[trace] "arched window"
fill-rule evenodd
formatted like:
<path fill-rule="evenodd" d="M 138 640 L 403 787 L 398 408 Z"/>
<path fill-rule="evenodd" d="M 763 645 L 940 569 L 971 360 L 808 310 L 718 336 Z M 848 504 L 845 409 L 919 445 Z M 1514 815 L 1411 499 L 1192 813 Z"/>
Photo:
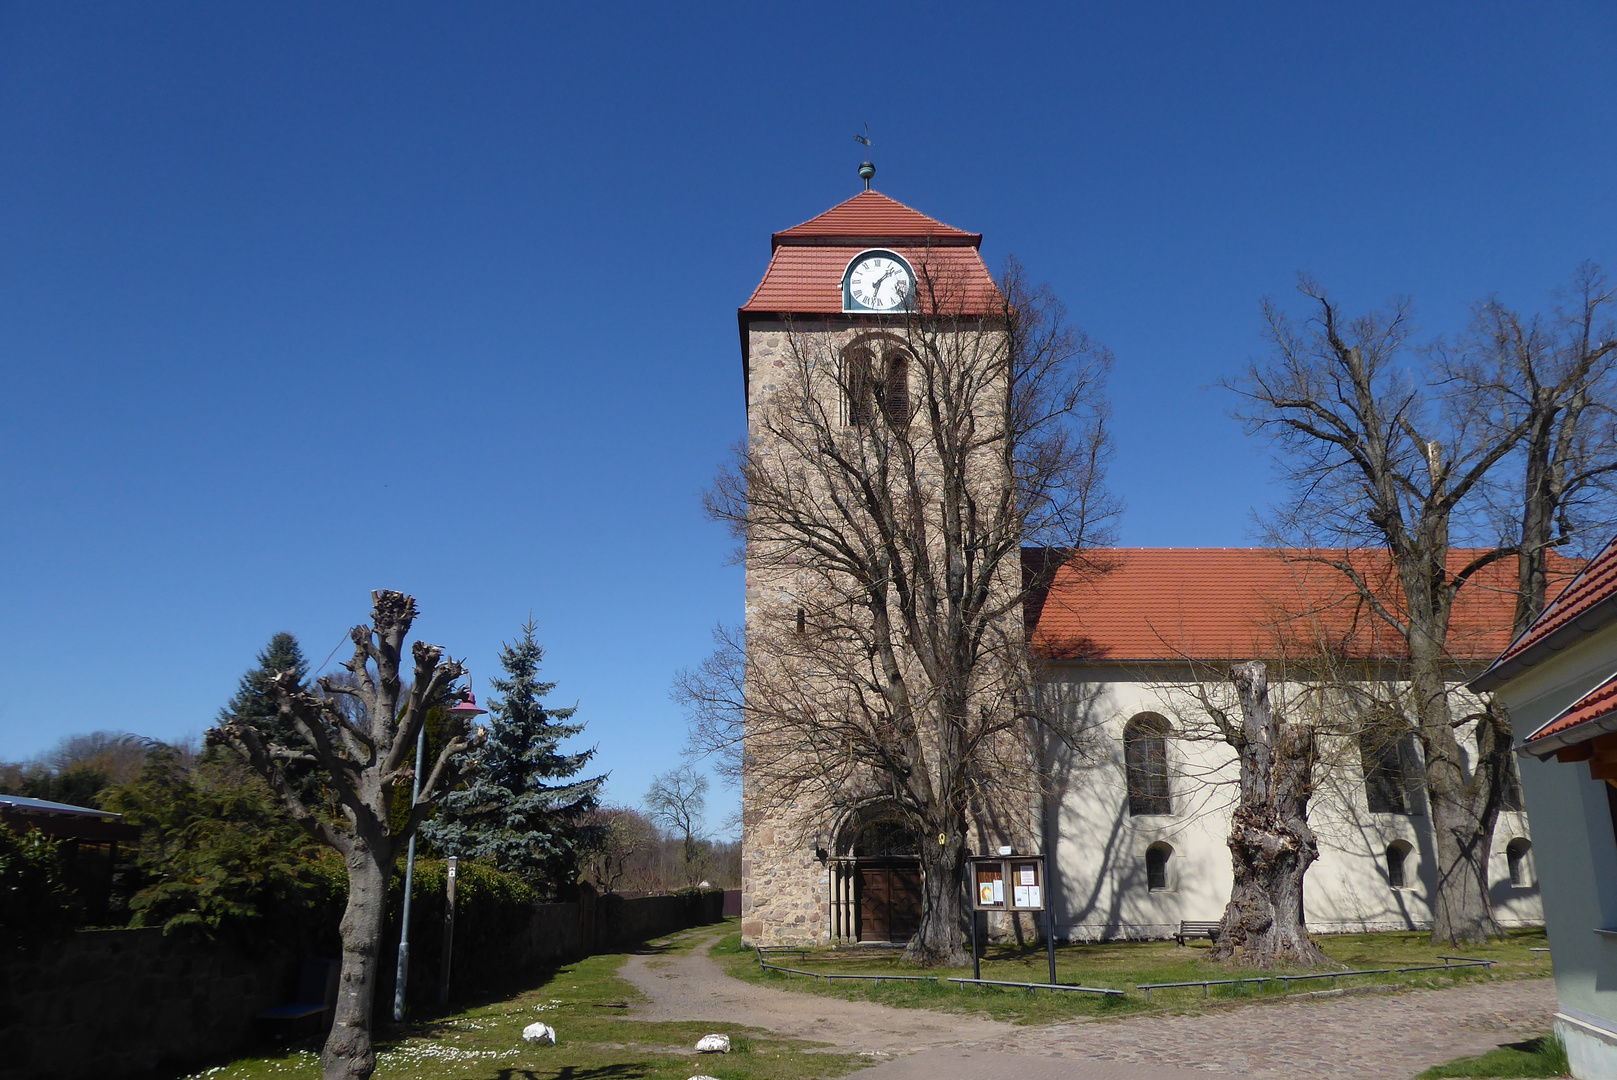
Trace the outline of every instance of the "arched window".
<path fill-rule="evenodd" d="M 1407 814 L 1409 810 L 1407 791 L 1406 750 L 1399 734 L 1370 730 L 1361 733 L 1359 739 L 1366 794 L 1369 810 L 1375 813 Z"/>
<path fill-rule="evenodd" d="M 1386 848 L 1387 874 L 1389 884 L 1392 889 L 1403 889 L 1408 887 L 1407 859 L 1412 847 L 1404 840 L 1396 840 Z"/>
<path fill-rule="evenodd" d="M 1157 842 L 1148 847 L 1146 853 L 1147 889 L 1152 892 L 1169 891 L 1169 862 L 1174 850 L 1166 842 Z"/>
<path fill-rule="evenodd" d="M 1172 814 L 1166 743 L 1166 737 L 1171 729 L 1163 717 L 1152 714 L 1143 714 L 1130 720 L 1124 730 L 1124 752 L 1129 811 L 1132 816 Z"/>
<path fill-rule="evenodd" d="M 1529 854 L 1531 850 L 1531 842 L 1525 838 L 1518 837 L 1510 840 L 1506 847 L 1506 854 L 1510 885 L 1517 888 L 1529 888 L 1533 885 Z"/>
<path fill-rule="evenodd" d="M 883 337 L 861 339 L 848 347 L 843 354 L 841 374 L 847 425 L 864 428 L 880 417 L 893 427 L 900 427 L 907 423 L 911 412 L 909 389 L 909 356 L 897 342 Z"/>

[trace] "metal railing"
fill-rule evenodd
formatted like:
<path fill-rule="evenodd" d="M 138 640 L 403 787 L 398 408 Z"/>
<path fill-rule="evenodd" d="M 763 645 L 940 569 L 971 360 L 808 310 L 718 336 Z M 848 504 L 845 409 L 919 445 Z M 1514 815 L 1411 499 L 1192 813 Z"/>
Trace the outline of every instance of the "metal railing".
<path fill-rule="evenodd" d="M 937 985 L 940 981 L 938 976 L 901 975 L 885 974 L 881 975 L 815 972 L 769 964 L 764 961 L 764 949 L 760 948 L 758 952 L 758 962 L 761 970 L 784 973 L 789 978 L 793 975 L 825 980 L 828 985 L 835 980 L 872 981 L 879 985 L 882 981 L 915 982 L 930 982 Z M 807 950 L 796 950 L 777 947 L 773 952 L 794 951 L 806 956 Z"/>
<path fill-rule="evenodd" d="M 1330 978 L 1334 989 L 1339 978 L 1393 973 L 1404 974 L 1421 971 L 1461 969 L 1480 966 L 1487 968 L 1497 964 L 1495 960 L 1440 956 L 1441 964 L 1405 966 L 1395 968 L 1369 969 L 1299 975 L 1283 975 L 1221 980 L 1194 980 L 1170 983 L 1138 984 L 1136 988 L 1144 992 L 1146 1001 L 1150 1002 L 1152 990 L 1201 986 L 1204 999 L 1209 998 L 1209 987 L 1215 985 L 1233 985 L 1281 983 L 1284 991 L 1289 992 L 1292 982 Z"/>
<path fill-rule="evenodd" d="M 1204 999 L 1209 999 L 1211 986 L 1265 985 L 1272 982 L 1281 984 L 1283 992 L 1289 992 L 1293 983 L 1329 979 L 1334 989 L 1341 978 L 1438 970 L 1447 971 L 1477 967 L 1492 968 L 1497 960 L 1440 956 L 1441 964 L 1290 975 L 1278 975 L 1243 978 L 1136 984 L 1149 1004 L 1153 990 L 1202 987 Z M 809 950 L 789 947 L 757 947 L 757 960 L 761 970 L 781 973 L 789 979 L 792 975 L 823 980 L 829 985 L 836 980 L 883 982 L 928 982 L 941 986 L 942 979 L 938 976 L 815 972 L 767 963 L 764 955 L 792 952 L 805 957 Z M 963 989 L 968 986 L 1022 988 L 1031 993 L 1036 990 L 1065 991 L 1123 997 L 1126 992 L 1116 989 L 1053 983 L 1039 983 L 952 977 L 947 980 Z"/>
<path fill-rule="evenodd" d="M 1087 987 L 1079 985 L 1021 982 L 979 979 L 949 978 L 949 982 L 960 984 L 963 989 L 966 985 L 1010 987 L 1026 989 L 1030 992 L 1040 989 L 1056 991 L 1068 991 L 1124 997 L 1125 991 L 1108 988 Z"/>

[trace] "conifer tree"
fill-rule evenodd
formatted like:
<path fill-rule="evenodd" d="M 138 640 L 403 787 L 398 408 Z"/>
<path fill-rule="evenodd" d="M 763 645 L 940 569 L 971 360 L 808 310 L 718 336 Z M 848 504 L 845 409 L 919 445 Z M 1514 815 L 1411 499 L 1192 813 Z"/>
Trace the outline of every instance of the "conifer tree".
<path fill-rule="evenodd" d="M 534 637 L 535 623 L 527 622 L 519 642 L 502 646 L 500 660 L 507 677 L 490 680 L 499 698 L 491 700 L 487 742 L 467 755 L 471 781 L 463 788 L 444 795 L 437 816 L 423 825 L 422 836 L 443 854 L 492 860 L 500 869 L 553 888 L 575 881 L 585 816 L 596 809 L 605 776 L 572 780 L 595 754 L 594 748 L 573 754 L 561 753 L 559 743 L 582 732 L 585 725 L 569 723 L 575 708 L 547 709 L 540 702 L 557 685 L 537 679 L 544 652 Z"/>
<path fill-rule="evenodd" d="M 285 746 L 297 746 L 302 741 L 291 720 L 280 712 L 278 703 L 269 693 L 270 684 L 281 671 L 292 671 L 296 689 L 307 689 L 306 679 L 308 666 L 295 637 L 288 632 L 275 633 L 257 657 L 257 666 L 244 673 L 239 682 L 237 691 L 219 714 L 219 724 L 243 723 L 254 727 L 267 743 Z M 315 765 L 302 762 L 285 762 L 285 772 L 305 803 L 320 803 L 319 786 Z"/>

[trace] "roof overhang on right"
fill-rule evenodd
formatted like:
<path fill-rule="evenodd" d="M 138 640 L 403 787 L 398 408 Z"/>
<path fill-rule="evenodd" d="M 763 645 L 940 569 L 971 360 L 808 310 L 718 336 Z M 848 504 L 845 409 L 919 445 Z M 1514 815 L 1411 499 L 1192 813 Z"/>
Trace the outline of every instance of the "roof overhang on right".
<path fill-rule="evenodd" d="M 1580 571 L 1566 587 L 1481 675 L 1467 685 L 1476 692 L 1496 691 L 1537 666 L 1617 622 L 1617 537 Z M 1554 756 L 1563 761 L 1590 760 L 1598 775 L 1600 761 L 1609 751 L 1611 776 L 1596 775 L 1617 783 L 1617 674 L 1613 674 L 1525 738 L 1518 751 L 1542 759 Z"/>

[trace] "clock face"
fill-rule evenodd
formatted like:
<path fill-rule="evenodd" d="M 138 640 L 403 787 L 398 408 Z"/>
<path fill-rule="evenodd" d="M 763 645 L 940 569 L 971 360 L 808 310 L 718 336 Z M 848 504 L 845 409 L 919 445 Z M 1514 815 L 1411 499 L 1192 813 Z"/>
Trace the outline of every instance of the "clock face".
<path fill-rule="evenodd" d="M 904 310 L 909 302 L 913 286 L 913 277 L 907 264 L 894 254 L 882 252 L 874 252 L 859 256 L 847 273 L 846 282 L 845 309 L 885 312 Z"/>

